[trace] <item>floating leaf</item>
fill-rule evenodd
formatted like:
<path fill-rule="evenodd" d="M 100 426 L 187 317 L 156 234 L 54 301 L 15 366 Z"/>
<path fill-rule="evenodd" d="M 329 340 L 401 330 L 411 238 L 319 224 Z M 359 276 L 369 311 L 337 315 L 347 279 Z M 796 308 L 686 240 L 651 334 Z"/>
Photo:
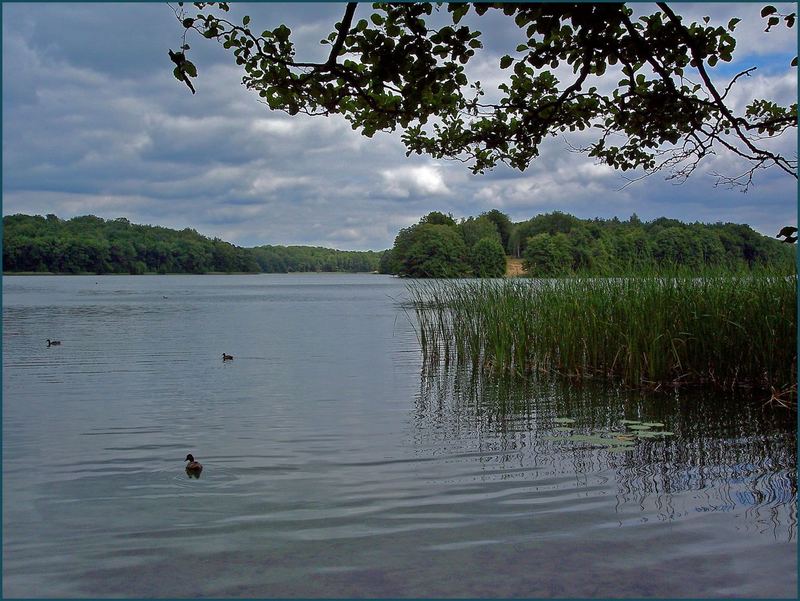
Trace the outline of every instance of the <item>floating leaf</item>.
<path fill-rule="evenodd" d="M 634 440 L 619 440 L 615 439 L 613 440 L 609 440 L 608 443 L 609 448 L 622 447 L 629 448 L 627 447 L 632 447 L 636 444 Z"/>
<path fill-rule="evenodd" d="M 624 424 L 639 424 L 643 423 L 641 421 L 633 420 L 622 420 L 621 423 Z"/>
<path fill-rule="evenodd" d="M 564 423 L 568 424 L 573 423 L 576 421 L 574 419 L 566 417 L 558 417 L 553 420 L 556 423 Z"/>
<path fill-rule="evenodd" d="M 674 434 L 674 432 L 668 431 L 663 431 L 658 433 L 662 436 L 673 436 Z"/>
<path fill-rule="evenodd" d="M 656 427 L 662 427 L 666 424 L 658 422 L 643 422 L 642 424 L 643 426 Z"/>
<path fill-rule="evenodd" d="M 645 431 L 639 431 L 636 435 L 641 438 L 653 438 L 661 436 L 661 432 Z"/>
<path fill-rule="evenodd" d="M 631 429 L 636 430 L 649 430 L 651 426 L 647 425 L 641 424 L 636 425 L 634 424 L 635 425 L 631 425 L 627 426 Z"/>

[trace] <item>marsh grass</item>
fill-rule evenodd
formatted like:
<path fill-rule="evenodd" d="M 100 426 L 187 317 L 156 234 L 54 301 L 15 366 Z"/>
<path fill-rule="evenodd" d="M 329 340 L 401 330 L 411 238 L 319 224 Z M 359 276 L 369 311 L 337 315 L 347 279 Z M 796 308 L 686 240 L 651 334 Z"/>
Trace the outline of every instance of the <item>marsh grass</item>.
<path fill-rule="evenodd" d="M 572 378 L 605 378 L 630 387 L 655 387 L 696 384 L 725 389 L 747 386 L 772 391 L 773 395 L 796 394 L 797 278 L 762 271 L 737 274 L 654 273 L 620 278 L 569 278 L 549 280 L 526 280 L 416 281 L 408 287 L 416 319 L 417 332 L 425 361 L 430 364 L 455 363 L 485 371 L 525 376 L 535 373 L 558 374 Z"/>

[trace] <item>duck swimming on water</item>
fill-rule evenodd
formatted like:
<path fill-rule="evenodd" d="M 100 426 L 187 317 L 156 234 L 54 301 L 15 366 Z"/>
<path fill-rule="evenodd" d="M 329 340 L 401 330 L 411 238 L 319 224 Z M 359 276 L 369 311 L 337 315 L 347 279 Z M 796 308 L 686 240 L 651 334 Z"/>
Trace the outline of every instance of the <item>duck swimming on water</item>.
<path fill-rule="evenodd" d="M 234 358 L 233 356 L 225 353 L 223 353 L 222 356 L 223 361 L 227 361 L 235 359 Z"/>
<path fill-rule="evenodd" d="M 203 466 L 198 462 L 194 458 L 192 454 L 187 454 L 185 461 L 189 462 L 186 466 L 186 470 L 187 474 L 191 477 L 199 478 L 200 474 L 203 470 Z"/>
<path fill-rule="evenodd" d="M 61 345 L 61 341 L 59 340 L 55 340 L 47 339 L 47 343 L 48 347 L 50 346 L 57 345 Z"/>

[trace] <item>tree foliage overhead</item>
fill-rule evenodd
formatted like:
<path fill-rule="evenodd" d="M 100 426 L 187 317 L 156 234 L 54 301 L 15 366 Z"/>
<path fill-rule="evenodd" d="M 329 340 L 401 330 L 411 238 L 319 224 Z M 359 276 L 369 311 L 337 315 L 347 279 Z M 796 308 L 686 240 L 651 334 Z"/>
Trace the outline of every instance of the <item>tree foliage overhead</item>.
<path fill-rule="evenodd" d="M 56 215 L 32 216 L 19 214 L 3 217 L 3 268 L 5 272 L 28 272 L 120 274 L 170 273 L 245 272 L 278 273 L 316 271 L 371 272 L 378 269 L 381 253 L 370 251 L 347 251 L 305 246 L 261 246 L 253 248 L 242 248 L 216 238 L 210 239 L 189 228 L 179 231 L 156 226 L 131 224 L 126 218 L 106 220 L 93 216 L 84 216 L 62 221 Z"/>
<path fill-rule="evenodd" d="M 597 135 L 583 151 L 617 169 L 665 170 L 669 178 L 686 179 L 707 155 L 728 152 L 748 162 L 744 173 L 720 176 L 727 184 L 748 187 L 756 170 L 774 167 L 796 178 L 796 156 L 783 156 L 768 142 L 797 126 L 797 105 L 781 106 L 767 99 L 752 98 L 743 110 L 734 106 L 729 95 L 739 80 L 752 74 L 754 66 L 724 81 L 713 81 L 713 67 L 719 62 L 731 62 L 737 44 L 733 34 L 740 19 L 731 19 L 727 24 L 689 23 L 668 4 L 660 1 L 655 12 L 637 18 L 632 8 L 622 3 L 449 3 L 442 9 L 429 3 L 347 4 L 342 19 L 322 43 L 331 47 L 326 59 L 318 63 L 297 58 L 291 30 L 283 24 L 258 32 L 248 15 L 239 24 L 225 19 L 228 3 L 195 3 L 193 12 L 179 3 L 176 13 L 184 28 L 221 42 L 244 70 L 243 84 L 256 93 L 272 109 L 315 115 L 341 114 L 364 135 L 401 128 L 407 152 L 468 161 L 474 172 L 482 172 L 501 163 L 523 170 L 538 156 L 543 140 L 567 131 L 592 130 Z M 471 24 L 492 11 L 513 20 L 520 33 L 514 47 L 499 60 L 498 69 L 508 72 L 508 80 L 488 95 L 479 81 L 469 81 L 464 67 L 483 48 L 480 31 L 462 20 L 471 13 Z M 768 30 L 780 24 L 793 28 L 796 14 L 782 15 L 771 5 L 761 10 Z M 191 62 L 175 76 L 183 80 L 197 71 Z"/>

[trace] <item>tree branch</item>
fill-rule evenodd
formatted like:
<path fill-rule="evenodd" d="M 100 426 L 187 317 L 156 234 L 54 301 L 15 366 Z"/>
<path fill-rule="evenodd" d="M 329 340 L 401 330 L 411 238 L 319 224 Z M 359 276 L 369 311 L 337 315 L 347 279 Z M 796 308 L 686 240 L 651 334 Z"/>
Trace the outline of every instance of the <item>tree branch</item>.
<path fill-rule="evenodd" d="M 345 13 L 341 23 L 341 26 L 328 58 L 327 63 L 329 65 L 335 64 L 340 51 L 350 30 L 354 14 L 357 7 L 357 2 L 349 2 L 346 7 Z"/>

